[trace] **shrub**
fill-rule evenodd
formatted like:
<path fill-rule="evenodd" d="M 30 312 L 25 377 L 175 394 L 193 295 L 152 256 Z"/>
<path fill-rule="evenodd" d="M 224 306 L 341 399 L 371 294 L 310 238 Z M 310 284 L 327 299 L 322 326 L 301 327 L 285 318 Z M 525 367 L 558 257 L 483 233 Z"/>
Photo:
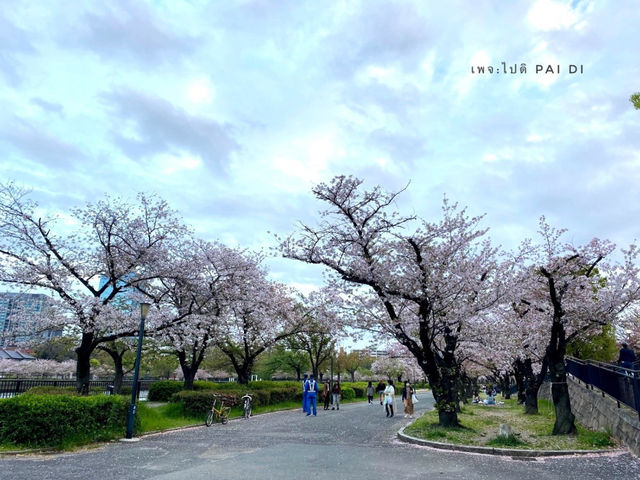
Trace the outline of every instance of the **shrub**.
<path fill-rule="evenodd" d="M 255 390 L 255 389 L 251 391 L 250 390 L 250 394 L 253 398 L 253 404 L 257 406 L 264 406 L 272 404 L 271 397 L 271 391 L 267 390 Z"/>
<path fill-rule="evenodd" d="M 209 390 L 207 391 L 182 391 L 172 395 L 170 401 L 173 402 L 180 402 L 183 406 L 183 411 L 185 416 L 196 417 L 205 415 L 210 410 L 215 398 L 224 402 L 225 406 L 235 406 L 238 402 L 238 397 L 234 395 L 215 393 Z"/>
<path fill-rule="evenodd" d="M 365 396 L 365 394 L 366 388 L 364 388 L 353 386 L 354 387 L 350 387 L 354 390 L 355 396 L 357 398 L 361 398 Z"/>
<path fill-rule="evenodd" d="M 220 390 L 219 385 L 223 385 L 222 384 L 218 384 L 210 381 L 202 380 L 196 380 L 198 381 L 194 381 L 193 388 L 194 391 L 199 391 Z"/>
<path fill-rule="evenodd" d="M 342 387 L 341 390 L 342 394 L 342 398 L 343 400 L 354 399 L 356 396 L 354 389 L 350 387 Z"/>
<path fill-rule="evenodd" d="M 41 395 L 62 395 L 77 396 L 79 395 L 75 387 L 69 386 L 70 387 L 62 386 L 35 386 L 28 389 L 24 394 Z"/>
<path fill-rule="evenodd" d="M 36 447 L 52 447 L 63 448 L 70 445 L 110 439 L 123 435 L 126 422 L 128 404 L 123 397 L 99 395 L 89 397 L 66 395 L 44 395 L 24 394 L 17 397 L 0 401 L 0 443 L 7 443 L 19 446 Z"/>
<path fill-rule="evenodd" d="M 169 401 L 170 397 L 174 394 L 181 391 L 183 387 L 183 382 L 174 380 L 164 380 L 151 383 L 149 388 L 148 399 L 150 401 L 158 401 L 165 402 Z"/>

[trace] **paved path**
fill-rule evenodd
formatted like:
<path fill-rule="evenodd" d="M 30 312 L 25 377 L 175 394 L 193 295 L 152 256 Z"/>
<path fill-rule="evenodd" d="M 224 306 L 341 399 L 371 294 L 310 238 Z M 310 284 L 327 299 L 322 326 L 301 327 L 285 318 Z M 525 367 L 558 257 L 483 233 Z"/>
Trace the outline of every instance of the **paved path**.
<path fill-rule="evenodd" d="M 100 479 L 104 480 L 147 479 L 197 480 L 202 479 L 304 479 L 321 477 L 336 479 L 369 479 L 376 478 L 403 479 L 557 479 L 569 480 L 610 479 L 640 479 L 640 461 L 626 452 L 612 455 L 525 460 L 441 451 L 402 443 L 395 438 L 397 430 L 411 421 L 400 414 L 391 419 L 386 419 L 381 405 L 346 404 L 338 411 L 319 411 L 317 417 L 305 417 L 301 411 L 287 411 L 257 416 L 247 420 L 235 420 L 226 425 L 215 425 L 210 428 L 200 427 L 149 436 L 134 444 L 113 443 L 94 449 L 75 453 L 39 456 L 7 456 L 0 459 L 0 479 Z M 417 413 L 432 408 L 433 400 L 423 393 L 421 402 L 416 405 Z"/>

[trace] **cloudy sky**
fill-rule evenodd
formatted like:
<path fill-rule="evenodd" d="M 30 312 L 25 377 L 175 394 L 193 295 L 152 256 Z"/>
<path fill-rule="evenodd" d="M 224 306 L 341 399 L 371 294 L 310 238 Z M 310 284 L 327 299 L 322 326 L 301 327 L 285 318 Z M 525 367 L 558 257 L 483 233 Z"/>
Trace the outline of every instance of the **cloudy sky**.
<path fill-rule="evenodd" d="M 544 213 L 553 225 L 567 227 L 576 243 L 598 236 L 626 245 L 638 236 L 640 213 L 640 114 L 627 99 L 640 88 L 640 9 L 636 0 L 448 1 L 362 1 L 242 0 L 219 2 L 165 0 L 90 2 L 3 0 L 0 6 L 0 180 L 13 180 L 31 188 L 42 205 L 57 212 L 97 199 L 106 193 L 134 196 L 137 191 L 155 192 L 169 201 L 204 238 L 254 248 L 274 245 L 270 232 L 289 233 L 299 219 L 312 223 L 319 206 L 309 191 L 314 184 L 340 174 L 352 174 L 393 191 L 411 183 L 399 202 L 401 210 L 436 219 L 444 192 L 476 214 L 486 213 L 493 240 L 509 248 L 536 231 L 538 217 Z M 270 261 L 274 277 L 298 286 L 316 283 L 318 270 L 282 260 Z M 493 67 L 494 73 L 478 73 L 478 67 Z"/>

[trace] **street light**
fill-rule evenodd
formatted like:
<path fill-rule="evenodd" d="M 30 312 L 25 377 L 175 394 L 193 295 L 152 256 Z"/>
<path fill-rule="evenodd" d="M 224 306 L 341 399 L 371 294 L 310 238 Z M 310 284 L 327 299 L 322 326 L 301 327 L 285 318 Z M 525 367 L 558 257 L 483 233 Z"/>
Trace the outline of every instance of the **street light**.
<path fill-rule="evenodd" d="M 138 339 L 137 350 L 134 369 L 134 375 L 132 389 L 132 395 L 128 415 L 128 420 L 126 434 L 126 439 L 132 439 L 136 412 L 136 403 L 138 392 L 138 381 L 142 344 L 144 333 L 144 323 L 150 307 L 150 303 L 140 303 L 140 322 Z"/>

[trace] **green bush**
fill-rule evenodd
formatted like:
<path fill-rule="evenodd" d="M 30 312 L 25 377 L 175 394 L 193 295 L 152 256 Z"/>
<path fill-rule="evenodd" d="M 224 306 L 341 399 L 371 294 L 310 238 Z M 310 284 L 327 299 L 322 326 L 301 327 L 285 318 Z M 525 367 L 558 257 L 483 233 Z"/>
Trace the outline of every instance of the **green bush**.
<path fill-rule="evenodd" d="M 111 439 L 123 435 L 126 423 L 128 403 L 123 397 L 99 395 L 91 396 L 47 395 L 24 394 L 16 397 L 0 401 L 0 443 L 31 447 L 50 447 L 63 448 L 67 446 Z"/>
<path fill-rule="evenodd" d="M 253 399 L 253 404 L 257 406 L 264 406 L 272 404 L 271 397 L 271 391 L 267 390 L 256 390 L 254 389 L 249 392 Z"/>
<path fill-rule="evenodd" d="M 201 391 L 216 390 L 220 390 L 219 385 L 222 385 L 210 381 L 200 380 L 196 380 L 198 381 L 194 381 L 193 388 L 194 391 Z"/>
<path fill-rule="evenodd" d="M 269 390 L 288 388 L 296 388 L 302 391 L 302 382 L 294 381 L 256 381 L 252 382 L 249 382 L 249 387 L 254 389 Z"/>
<path fill-rule="evenodd" d="M 170 397 L 174 394 L 181 391 L 183 387 L 183 382 L 174 380 L 164 380 L 151 383 L 149 388 L 148 399 L 150 401 L 156 401 L 165 402 L 169 401 Z"/>
<path fill-rule="evenodd" d="M 342 387 L 341 389 L 342 395 L 342 399 L 345 400 L 354 399 L 356 396 L 355 391 L 353 388 L 349 387 Z"/>
<path fill-rule="evenodd" d="M 183 407 L 184 416 L 196 417 L 205 415 L 212 407 L 214 398 L 224 402 L 225 406 L 235 406 L 238 402 L 238 397 L 234 395 L 216 393 L 210 390 L 203 391 L 182 391 L 172 395 L 170 401 L 177 403 L 181 403 Z"/>
<path fill-rule="evenodd" d="M 79 395 L 75 387 L 69 386 L 35 386 L 28 389 L 25 393 L 35 395 L 64 395 L 75 396 Z"/>
<path fill-rule="evenodd" d="M 365 396 L 365 394 L 366 388 L 364 388 L 353 386 L 354 387 L 350 387 L 354 390 L 355 396 L 357 398 L 361 398 Z"/>

